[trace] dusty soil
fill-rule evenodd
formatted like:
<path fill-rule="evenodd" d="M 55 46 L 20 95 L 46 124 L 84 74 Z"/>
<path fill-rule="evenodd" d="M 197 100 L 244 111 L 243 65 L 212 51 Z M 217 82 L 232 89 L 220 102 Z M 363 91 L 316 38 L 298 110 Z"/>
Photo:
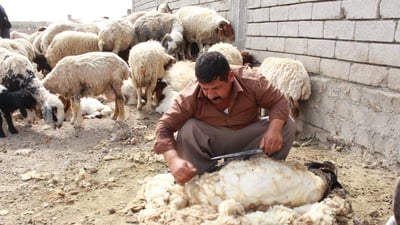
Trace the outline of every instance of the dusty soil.
<path fill-rule="evenodd" d="M 127 106 L 126 110 L 127 116 L 125 123 L 119 124 L 108 118 L 98 119 L 88 119 L 84 121 L 84 130 L 75 130 L 68 122 L 60 129 L 55 130 L 39 121 L 31 127 L 24 127 L 21 121 L 14 122 L 20 134 L 12 135 L 6 132 L 7 137 L 0 140 L 0 225 L 28 224 L 85 224 L 108 225 L 135 224 L 132 214 L 120 212 L 134 197 L 146 176 L 153 176 L 167 171 L 163 158 L 151 152 L 154 141 L 154 130 L 156 122 L 160 115 L 156 113 L 149 115 L 137 112 L 133 106 Z M 330 146 L 326 147 L 314 141 L 299 141 L 297 147 L 293 147 L 288 160 L 297 160 L 302 162 L 330 160 L 338 166 L 338 178 L 349 193 L 348 197 L 351 202 L 354 212 L 347 224 L 384 224 L 391 214 L 392 194 L 394 185 L 398 175 L 397 170 L 382 168 L 379 163 L 343 149 Z"/>

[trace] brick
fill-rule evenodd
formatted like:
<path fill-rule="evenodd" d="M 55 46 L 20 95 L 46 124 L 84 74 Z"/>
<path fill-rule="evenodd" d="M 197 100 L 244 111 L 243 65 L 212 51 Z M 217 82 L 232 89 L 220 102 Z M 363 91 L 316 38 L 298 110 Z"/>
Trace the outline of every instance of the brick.
<path fill-rule="evenodd" d="M 344 17 L 344 16 L 341 9 L 341 3 L 338 1 L 331 1 L 329 2 L 323 2 L 313 3 L 312 15 L 312 19 L 315 20 L 322 20 L 339 19 Z"/>
<path fill-rule="evenodd" d="M 370 46 L 369 57 L 369 62 L 374 64 L 378 64 L 392 66 L 399 66 L 400 64 L 400 45 L 396 44 L 376 44 L 372 43 Z"/>
<path fill-rule="evenodd" d="M 277 36 L 278 34 L 278 23 L 276 22 L 266 22 L 268 23 L 263 23 L 258 25 L 258 29 L 260 30 L 260 34 L 263 36 Z"/>
<path fill-rule="evenodd" d="M 248 47 L 252 49 L 262 50 L 266 50 L 267 48 L 267 42 L 265 37 L 247 37 L 248 40 L 249 38 L 248 42 L 246 41 L 248 43 Z"/>
<path fill-rule="evenodd" d="M 373 19 L 378 18 L 378 5 L 380 0 L 367 0 L 369 1 L 361 0 L 344 0 L 342 6 L 347 19 Z"/>
<path fill-rule="evenodd" d="M 326 76 L 344 80 L 349 80 L 350 64 L 349 62 L 342 61 L 330 59 L 321 59 L 320 70 L 321 74 Z"/>
<path fill-rule="evenodd" d="M 397 29 L 395 33 L 395 41 L 400 43 L 400 26 L 397 26 Z"/>
<path fill-rule="evenodd" d="M 249 10 L 247 14 L 247 22 L 261 22 L 268 21 L 269 19 L 269 9 L 267 8 L 263 8 L 259 9 Z"/>
<path fill-rule="evenodd" d="M 312 39 L 308 40 L 308 47 L 307 54 L 312 56 L 316 56 L 332 58 L 334 56 L 335 42 L 336 41 L 326 40 L 315 40 Z"/>
<path fill-rule="evenodd" d="M 270 20 L 273 21 L 284 21 L 288 20 L 289 16 L 289 7 L 287 6 L 282 6 L 278 7 L 274 7 L 270 8 Z"/>
<path fill-rule="evenodd" d="M 355 22 L 351 21 L 326 21 L 324 27 L 324 38 L 335 39 L 349 40 L 353 40 L 354 36 L 355 28 Z"/>
<path fill-rule="evenodd" d="M 252 35 L 257 36 L 255 35 L 260 35 L 260 24 L 256 23 L 250 23 L 247 25 L 246 34 L 247 35 Z"/>
<path fill-rule="evenodd" d="M 257 8 L 261 6 L 261 0 L 247 0 L 247 6 L 249 9 L 253 8 Z"/>
<path fill-rule="evenodd" d="M 277 6 L 278 4 L 278 0 L 262 0 L 261 3 L 261 7 L 266 7 Z"/>
<path fill-rule="evenodd" d="M 267 50 L 274 51 L 279 51 L 283 52 L 285 48 L 285 39 L 283 38 L 265 38 L 267 45 Z"/>
<path fill-rule="evenodd" d="M 300 22 L 299 23 L 299 36 L 301 37 L 305 37 L 322 38 L 323 36 L 323 22 L 319 21 L 302 21 Z"/>
<path fill-rule="evenodd" d="M 285 40 L 285 52 L 295 53 L 300 54 L 306 54 L 307 50 L 307 40 L 305 39 L 299 39 L 291 38 Z"/>
<path fill-rule="evenodd" d="M 320 73 L 320 61 L 321 59 L 317 57 L 312 57 L 304 55 L 297 55 L 295 59 L 301 61 L 306 69 L 308 73 L 312 73 L 316 74 Z"/>
<path fill-rule="evenodd" d="M 286 36 L 297 37 L 298 35 L 298 22 L 279 22 L 278 25 L 278 36 Z"/>
<path fill-rule="evenodd" d="M 312 5 L 311 3 L 307 3 L 305 4 L 301 4 L 291 5 L 289 8 L 289 20 L 307 20 L 311 19 L 312 13 Z"/>
<path fill-rule="evenodd" d="M 356 63 L 351 66 L 349 80 L 357 83 L 369 85 L 379 87 L 386 87 L 386 79 L 388 75 L 387 71 L 385 67 L 379 67 L 371 65 L 362 64 L 358 64 Z"/>
<path fill-rule="evenodd" d="M 357 23 L 356 21 L 355 32 L 355 40 L 369 41 L 373 41 L 392 42 L 394 39 L 394 35 L 396 23 L 393 21 L 358 21 Z"/>
<path fill-rule="evenodd" d="M 381 0 L 380 7 L 380 16 L 383 18 L 399 18 L 400 14 L 400 1 L 398 0 Z"/>
<path fill-rule="evenodd" d="M 335 54 L 335 58 L 339 59 L 346 60 L 361 62 L 367 62 L 368 60 L 368 55 L 369 45 L 368 43 L 352 42 L 339 41 L 337 42 L 336 43 Z"/>
<path fill-rule="evenodd" d="M 388 70 L 388 85 L 387 83 L 388 88 L 389 88 L 396 91 L 400 92 L 400 69 L 392 68 Z"/>

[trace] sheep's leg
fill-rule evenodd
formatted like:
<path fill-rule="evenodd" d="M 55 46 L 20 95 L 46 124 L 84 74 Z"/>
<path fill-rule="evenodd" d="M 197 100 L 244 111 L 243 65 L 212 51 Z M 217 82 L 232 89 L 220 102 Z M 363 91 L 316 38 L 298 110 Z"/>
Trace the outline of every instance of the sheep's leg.
<path fill-rule="evenodd" d="M 14 125 L 13 124 L 12 120 L 11 113 L 5 113 L 4 116 L 6 120 L 8 127 L 8 131 L 9 129 L 10 133 L 14 134 L 18 133 L 18 132 Z"/>
<path fill-rule="evenodd" d="M 1 113 L 0 114 L 0 137 L 3 138 L 5 137 L 5 133 L 4 133 L 2 125 L 3 123 L 3 121 Z"/>
<path fill-rule="evenodd" d="M 152 81 L 149 87 L 147 87 L 145 93 L 146 91 L 146 101 L 147 101 L 145 106 L 144 106 L 146 111 L 150 112 L 152 111 L 153 93 L 155 88 L 157 84 L 157 80 L 153 81 Z"/>
<path fill-rule="evenodd" d="M 125 118 L 124 103 L 124 99 L 121 88 L 121 85 L 113 85 L 112 88 L 114 96 L 115 106 L 115 111 L 113 116 L 112 117 L 113 120 L 123 121 Z"/>
<path fill-rule="evenodd" d="M 36 112 L 33 111 L 28 109 L 27 111 L 27 115 L 24 119 L 24 126 L 27 127 L 31 127 L 32 124 L 36 116 Z"/>
<path fill-rule="evenodd" d="M 124 99 L 120 96 L 116 98 L 115 102 L 115 106 L 116 110 L 118 107 L 119 111 L 118 109 L 118 115 L 114 114 L 113 119 L 119 121 L 123 121 L 125 118 L 124 101 Z"/>
<path fill-rule="evenodd" d="M 82 127 L 83 119 L 80 104 L 80 99 L 73 99 L 71 106 L 72 106 L 73 114 L 73 120 L 72 125 L 73 123 L 74 127 Z"/>
<path fill-rule="evenodd" d="M 140 87 L 135 87 L 136 91 L 137 101 L 137 109 L 140 110 L 142 109 L 142 98 L 141 100 L 142 96 L 142 88 Z"/>
<path fill-rule="evenodd" d="M 123 121 L 125 118 L 124 99 L 124 97 L 122 93 L 121 87 L 120 86 L 114 88 L 115 92 L 115 112 L 113 116 L 113 119 L 119 121 Z"/>

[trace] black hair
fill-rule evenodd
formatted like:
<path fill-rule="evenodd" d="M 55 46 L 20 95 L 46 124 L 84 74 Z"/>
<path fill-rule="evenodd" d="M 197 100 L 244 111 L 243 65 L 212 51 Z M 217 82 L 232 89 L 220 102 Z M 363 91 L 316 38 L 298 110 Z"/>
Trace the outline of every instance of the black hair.
<path fill-rule="evenodd" d="M 195 74 L 197 78 L 200 83 L 209 83 L 218 78 L 219 77 L 221 81 L 228 81 L 228 77 L 230 69 L 229 63 L 228 62 L 224 55 L 218 52 L 214 51 L 210 51 L 202 54 L 197 58 L 195 66 Z"/>

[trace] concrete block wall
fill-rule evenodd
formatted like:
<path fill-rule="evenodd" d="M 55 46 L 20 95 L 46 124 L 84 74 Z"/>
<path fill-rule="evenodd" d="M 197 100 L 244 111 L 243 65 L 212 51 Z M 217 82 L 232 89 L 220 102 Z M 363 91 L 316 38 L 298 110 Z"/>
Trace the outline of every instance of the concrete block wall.
<path fill-rule="evenodd" d="M 174 10 L 187 5 L 201 5 L 215 9 L 232 22 L 235 29 L 237 47 L 248 50 L 260 63 L 265 58 L 271 56 L 294 58 L 302 62 L 311 76 L 312 84 L 312 94 L 310 99 L 301 103 L 300 122 L 304 136 L 316 138 L 323 142 L 340 144 L 353 150 L 372 155 L 386 165 L 390 165 L 400 162 L 400 4 L 400 0 L 242 0 L 238 1 L 228 0 L 169 0 L 169 5 Z M 152 9 L 163 1 L 133 0 L 135 7 L 133 11 Z"/>

